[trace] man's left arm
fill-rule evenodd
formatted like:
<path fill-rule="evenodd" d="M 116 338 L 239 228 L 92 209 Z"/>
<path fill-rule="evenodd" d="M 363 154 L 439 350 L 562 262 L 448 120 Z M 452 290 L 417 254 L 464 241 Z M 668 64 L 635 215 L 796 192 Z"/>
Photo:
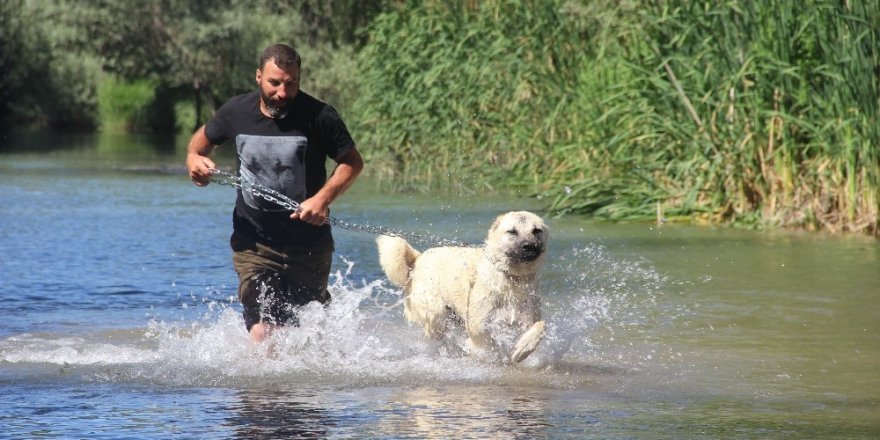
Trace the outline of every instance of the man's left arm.
<path fill-rule="evenodd" d="M 299 210 L 293 213 L 290 218 L 294 220 L 300 220 L 313 225 L 319 226 L 325 223 L 329 216 L 329 207 L 331 203 L 351 186 L 363 169 L 364 165 L 362 157 L 356 147 L 353 147 L 335 159 L 337 166 L 322 188 L 312 197 L 302 202 L 299 206 Z"/>

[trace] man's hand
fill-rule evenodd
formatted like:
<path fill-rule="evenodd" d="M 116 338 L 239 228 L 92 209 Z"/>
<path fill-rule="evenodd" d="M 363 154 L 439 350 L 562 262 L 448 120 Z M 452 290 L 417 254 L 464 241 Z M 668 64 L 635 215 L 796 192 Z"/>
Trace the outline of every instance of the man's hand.
<path fill-rule="evenodd" d="M 317 194 L 301 203 L 298 211 L 289 216 L 293 220 L 300 220 L 312 225 L 319 226 L 327 222 L 329 218 L 329 205 L 352 184 L 363 168 L 363 160 L 356 148 L 352 148 L 341 156 L 336 158 L 337 166 L 331 176 Z"/>
<path fill-rule="evenodd" d="M 323 202 L 317 197 L 313 197 L 300 203 L 299 208 L 296 212 L 292 213 L 290 217 L 293 220 L 300 220 L 306 223 L 316 226 L 320 226 L 326 223 L 329 217 L 329 208 L 328 204 Z"/>
<path fill-rule="evenodd" d="M 209 157 L 214 147 L 205 135 L 205 127 L 201 126 L 193 135 L 187 148 L 186 164 L 189 175 L 194 184 L 198 186 L 205 186 L 210 183 L 211 169 L 215 169 L 216 165 Z"/>
<path fill-rule="evenodd" d="M 210 183 L 211 169 L 215 169 L 217 167 L 210 158 L 196 154 L 188 154 L 186 162 L 190 178 L 196 186 L 205 186 Z"/>

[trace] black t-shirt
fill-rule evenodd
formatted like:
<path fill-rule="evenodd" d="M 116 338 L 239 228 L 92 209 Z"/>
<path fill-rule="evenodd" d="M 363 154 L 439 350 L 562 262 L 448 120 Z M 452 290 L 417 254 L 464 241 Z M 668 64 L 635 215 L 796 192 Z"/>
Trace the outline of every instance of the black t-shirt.
<path fill-rule="evenodd" d="M 206 125 L 205 136 L 215 146 L 232 140 L 236 147 L 239 176 L 279 192 L 300 203 L 317 193 L 326 181 L 327 175 L 325 164 L 327 158 L 336 159 L 354 147 L 354 143 L 343 121 L 333 107 L 301 91 L 290 103 L 287 116 L 277 119 L 268 118 L 260 111 L 258 91 L 232 97 Z M 257 241 L 280 246 L 308 246 L 323 240 L 330 232 L 329 225 L 313 226 L 304 222 L 291 220 L 289 211 L 273 203 L 239 190 L 233 217 L 233 228 Z"/>

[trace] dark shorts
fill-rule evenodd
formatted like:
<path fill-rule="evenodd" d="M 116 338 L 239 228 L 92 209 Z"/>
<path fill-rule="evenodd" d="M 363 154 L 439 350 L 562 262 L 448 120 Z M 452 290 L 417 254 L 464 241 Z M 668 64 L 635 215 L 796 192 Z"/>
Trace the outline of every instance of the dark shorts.
<path fill-rule="evenodd" d="M 296 325 L 296 307 L 315 301 L 326 304 L 331 300 L 327 287 L 334 249 L 332 236 L 312 247 L 291 247 L 277 248 L 256 242 L 241 233 L 233 232 L 230 242 L 233 252 L 233 265 L 239 277 L 238 295 L 244 309 L 243 314 L 246 327 L 248 332 L 255 323 L 263 322 L 280 325 Z"/>

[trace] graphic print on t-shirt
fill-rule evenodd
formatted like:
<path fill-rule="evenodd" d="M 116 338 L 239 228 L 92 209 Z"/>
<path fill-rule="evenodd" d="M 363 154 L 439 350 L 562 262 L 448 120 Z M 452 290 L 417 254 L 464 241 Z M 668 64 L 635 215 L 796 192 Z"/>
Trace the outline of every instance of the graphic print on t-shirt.
<path fill-rule="evenodd" d="M 277 191 L 298 202 L 302 202 L 306 195 L 305 157 L 307 143 L 307 138 L 303 136 L 264 136 L 239 134 L 235 139 L 240 165 L 239 175 L 244 179 Z M 242 191 L 244 199 L 248 206 L 265 211 L 281 211 L 286 210 L 276 204 L 256 197 L 248 192 Z"/>

